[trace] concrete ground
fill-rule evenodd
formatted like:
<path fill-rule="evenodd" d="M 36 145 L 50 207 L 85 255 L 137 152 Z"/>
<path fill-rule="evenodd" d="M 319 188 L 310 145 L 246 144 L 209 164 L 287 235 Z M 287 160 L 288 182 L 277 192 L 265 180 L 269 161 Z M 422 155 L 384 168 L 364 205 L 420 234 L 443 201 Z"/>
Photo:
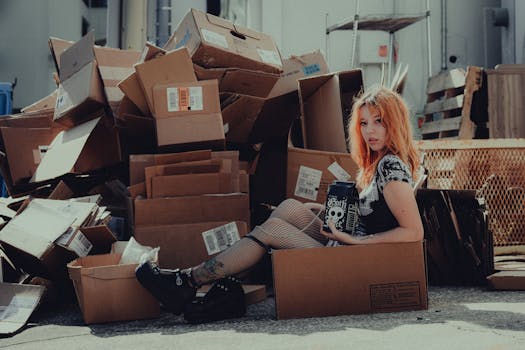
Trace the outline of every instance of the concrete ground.
<path fill-rule="evenodd" d="M 163 312 L 161 319 L 91 325 L 84 325 L 80 311 L 75 304 L 64 305 L 58 310 L 42 309 L 35 312 L 24 330 L 9 338 L 0 339 L 0 348 L 15 349 L 187 349 L 206 349 L 299 349 L 304 350 L 339 349 L 408 349 L 427 350 L 431 349 L 448 350 L 521 350 L 525 349 L 525 292 L 488 291 L 484 288 L 470 287 L 429 287 L 429 309 L 424 311 L 286 320 L 276 320 L 273 297 L 259 304 L 249 306 L 247 315 L 243 318 L 203 325 L 187 325 L 182 317 Z"/>

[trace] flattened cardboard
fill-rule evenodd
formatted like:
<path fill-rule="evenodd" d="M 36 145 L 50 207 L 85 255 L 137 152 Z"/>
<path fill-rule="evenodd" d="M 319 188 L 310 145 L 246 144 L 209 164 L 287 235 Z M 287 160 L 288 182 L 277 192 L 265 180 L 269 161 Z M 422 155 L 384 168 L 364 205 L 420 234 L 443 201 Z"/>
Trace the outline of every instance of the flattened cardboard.
<path fill-rule="evenodd" d="M 272 256 L 277 319 L 328 316 L 382 312 L 391 312 L 428 309 L 428 299 L 423 242 L 382 244 L 355 245 L 306 249 L 290 249 L 273 251 Z"/>
<path fill-rule="evenodd" d="M 82 311 L 83 319 L 86 324 L 155 318 L 160 316 L 160 306 L 158 301 L 145 289 L 140 285 L 135 276 L 135 269 L 138 264 L 118 265 L 121 254 L 103 254 L 79 258 L 71 262 L 67 266 L 69 274 L 75 288 L 78 302 Z"/>
<path fill-rule="evenodd" d="M 149 110 L 152 112 L 154 111 L 153 88 L 156 84 L 171 83 L 196 82 L 197 79 L 193 70 L 193 66 L 188 52 L 184 47 L 170 52 L 160 57 L 135 65 L 135 69 L 139 83 L 144 93 Z"/>
<path fill-rule="evenodd" d="M 106 127 L 101 121 L 100 117 L 59 133 L 50 145 L 44 157 L 32 177 L 31 182 L 37 182 L 52 179 L 70 173 L 82 173 L 119 163 L 121 156 L 117 129 Z"/>
<path fill-rule="evenodd" d="M 0 334 L 5 336 L 13 334 L 20 330 L 27 322 L 33 312 L 39 304 L 46 287 L 34 285 L 28 285 L 9 283 L 0 283 L 0 308 L 3 311 L 0 315 Z"/>
<path fill-rule="evenodd" d="M 249 199 L 247 194 L 237 194 L 208 195 L 150 199 L 141 199 L 137 198 L 134 203 L 135 207 L 135 223 L 136 227 L 143 225 L 162 225 L 217 221 L 245 221 L 249 226 L 250 222 Z"/>
<path fill-rule="evenodd" d="M 195 266 L 217 254 L 210 255 L 208 254 L 202 233 L 211 229 L 227 224 L 230 221 L 216 221 L 214 222 L 204 222 L 181 224 L 144 226 L 138 225 L 135 229 L 134 237 L 141 244 L 153 247 L 160 247 L 159 254 L 159 265 L 164 268 L 185 268 Z M 246 235 L 248 228 L 245 222 L 237 221 L 236 223 L 240 238 Z"/>
<path fill-rule="evenodd" d="M 333 152 L 347 152 L 347 124 L 354 97 L 363 89 L 362 69 L 356 69 L 350 71 L 346 71 L 299 79 L 299 97 L 301 109 L 302 134 L 305 148 Z"/>
<path fill-rule="evenodd" d="M 21 109 L 22 114 L 23 113 L 36 112 L 47 109 L 54 109 L 56 104 L 56 101 L 58 93 L 58 89 L 54 91 L 49 95 L 37 101 L 32 104 Z"/>
<path fill-rule="evenodd" d="M 520 270 L 512 271 L 501 271 L 488 276 L 487 280 L 491 288 L 498 290 L 525 290 L 525 270 Z"/>
<path fill-rule="evenodd" d="M 278 74 L 282 71 L 282 61 L 277 46 L 270 36 L 247 28 L 236 25 L 222 18 L 193 9 L 191 9 L 181 21 L 164 47 L 167 51 L 182 47 L 187 47 L 194 62 L 206 68 L 227 67 L 236 67 Z"/>
<path fill-rule="evenodd" d="M 273 97 L 283 95 L 298 90 L 298 79 L 330 73 L 328 67 L 323 55 L 319 50 L 315 50 L 315 51 L 298 56 L 293 55 L 288 58 L 283 60 L 283 72 L 280 76 L 280 78 L 270 92 L 268 97 Z"/>
<path fill-rule="evenodd" d="M 289 147 L 288 149 L 286 191 L 286 197 L 296 199 L 302 202 L 315 202 L 323 204 L 325 203 L 328 187 L 334 180 L 345 181 L 356 181 L 357 173 L 359 169 L 349 153 L 328 152 Z M 320 182 L 305 182 L 311 169 L 316 172 L 321 172 Z M 344 169 L 343 173 L 340 168 Z M 339 171 L 332 170 L 330 169 L 335 169 Z"/>
<path fill-rule="evenodd" d="M 57 73 L 61 72 L 60 71 L 60 57 L 63 52 L 74 44 L 74 42 L 61 39 L 54 37 L 50 37 L 48 43 L 53 60 L 55 64 L 55 68 Z"/>

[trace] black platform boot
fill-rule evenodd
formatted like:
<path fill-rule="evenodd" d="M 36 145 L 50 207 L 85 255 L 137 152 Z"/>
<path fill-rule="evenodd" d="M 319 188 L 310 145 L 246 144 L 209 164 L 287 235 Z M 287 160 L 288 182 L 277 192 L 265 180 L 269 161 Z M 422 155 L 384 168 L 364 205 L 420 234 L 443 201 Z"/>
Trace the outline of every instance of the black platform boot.
<path fill-rule="evenodd" d="M 192 277 L 189 271 L 172 270 L 162 269 L 158 267 L 155 263 L 148 261 L 138 266 L 135 272 L 137 279 L 143 287 L 147 290 L 169 310 L 177 315 L 182 313 L 186 304 L 191 302 L 195 296 L 196 292 L 196 288 L 191 283 Z"/>
<path fill-rule="evenodd" d="M 225 319 L 243 317 L 246 312 L 246 305 L 244 291 L 239 280 L 231 276 L 215 281 L 210 289 L 203 298 L 198 299 L 187 305 L 184 314 L 185 320 L 192 324 L 212 322 Z"/>

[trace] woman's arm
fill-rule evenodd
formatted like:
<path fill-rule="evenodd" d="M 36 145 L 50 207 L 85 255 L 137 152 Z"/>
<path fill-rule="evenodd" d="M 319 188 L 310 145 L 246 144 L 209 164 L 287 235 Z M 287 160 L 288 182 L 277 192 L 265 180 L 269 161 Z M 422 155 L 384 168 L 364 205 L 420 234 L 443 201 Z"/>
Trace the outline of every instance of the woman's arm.
<path fill-rule="evenodd" d="M 390 181 L 384 186 L 383 193 L 386 202 L 392 213 L 399 223 L 399 227 L 380 233 L 363 236 L 353 236 L 337 230 L 332 222 L 329 222 L 329 226 L 333 233 L 324 232 L 321 227 L 321 233 L 327 237 L 347 244 L 368 244 L 379 243 L 402 242 L 409 242 L 418 241 L 423 239 L 423 227 L 414 194 L 412 188 L 408 183 L 400 181 Z"/>

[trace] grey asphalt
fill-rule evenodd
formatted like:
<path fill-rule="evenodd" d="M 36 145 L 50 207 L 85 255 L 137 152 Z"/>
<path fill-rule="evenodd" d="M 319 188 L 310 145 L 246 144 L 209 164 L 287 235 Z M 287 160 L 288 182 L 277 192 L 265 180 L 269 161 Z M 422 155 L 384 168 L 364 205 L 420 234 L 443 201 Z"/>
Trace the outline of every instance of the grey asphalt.
<path fill-rule="evenodd" d="M 429 288 L 429 309 L 420 311 L 287 320 L 275 320 L 274 299 L 270 298 L 261 303 L 249 306 L 247 314 L 244 318 L 203 325 L 190 325 L 185 323 L 182 317 L 163 312 L 160 319 L 91 325 L 87 326 L 83 323 L 80 311 L 75 304 L 62 305 L 59 309 L 40 309 L 34 313 L 25 329 L 12 337 L 0 339 L 0 348 L 15 349 L 173 349 L 253 349 L 299 349 L 304 350 L 339 349 L 381 349 L 510 350 L 525 349 L 525 292 L 489 291 L 482 287 L 430 287 Z"/>

